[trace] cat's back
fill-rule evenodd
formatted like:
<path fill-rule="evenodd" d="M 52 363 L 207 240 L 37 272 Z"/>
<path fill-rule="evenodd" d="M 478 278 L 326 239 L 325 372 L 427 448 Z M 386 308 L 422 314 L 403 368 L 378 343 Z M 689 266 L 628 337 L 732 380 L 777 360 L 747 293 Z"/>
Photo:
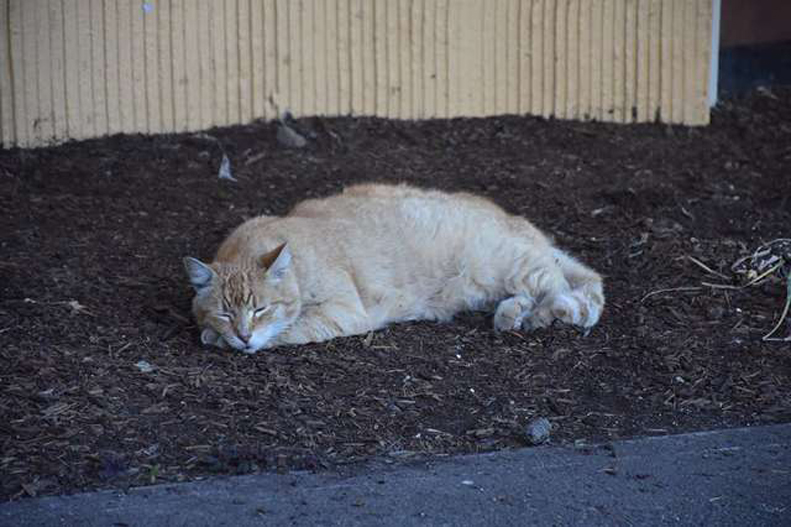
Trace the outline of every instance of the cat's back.
<path fill-rule="evenodd" d="M 295 254 L 300 250 L 315 253 L 330 253 L 340 250 L 362 257 L 369 258 L 403 253 L 420 254 L 432 259 L 451 257 L 468 240 L 485 238 L 496 240 L 517 231 L 532 237 L 542 236 L 525 219 L 510 215 L 488 199 L 465 193 L 451 193 L 435 190 L 426 190 L 406 185 L 365 184 L 349 187 L 342 193 L 323 198 L 306 200 L 298 204 L 284 217 L 263 216 L 249 220 L 234 231 L 221 246 L 217 255 L 218 260 L 233 261 L 261 254 L 288 240 Z"/>
<path fill-rule="evenodd" d="M 388 184 L 366 183 L 345 188 L 343 193 L 323 198 L 310 199 L 300 203 L 287 215 L 293 217 L 318 218 L 337 218 L 356 219 L 373 218 L 388 220 L 407 221 L 411 219 L 431 218 L 450 214 L 458 219 L 465 214 L 475 216 L 482 213 L 492 217 L 503 217 L 507 214 L 498 206 L 488 199 L 463 192 L 449 193 L 438 190 L 427 190 L 405 184 L 393 185 Z"/>

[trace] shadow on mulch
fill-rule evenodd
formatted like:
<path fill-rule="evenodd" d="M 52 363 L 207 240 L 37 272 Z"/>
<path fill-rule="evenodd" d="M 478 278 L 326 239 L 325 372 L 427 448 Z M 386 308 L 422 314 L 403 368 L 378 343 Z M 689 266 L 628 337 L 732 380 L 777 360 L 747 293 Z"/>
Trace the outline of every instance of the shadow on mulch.
<path fill-rule="evenodd" d="M 553 421 L 553 443 L 667 433 L 791 420 L 791 343 L 765 343 L 760 338 L 774 325 L 785 300 L 783 284 L 775 280 L 744 290 L 713 289 L 700 282 L 730 283 L 730 265 L 766 240 L 791 236 L 791 89 L 777 89 L 722 103 L 710 127 L 693 129 L 648 125 L 623 126 L 511 117 L 411 123 L 369 119 L 307 119 L 297 123 L 312 140 L 303 151 L 279 148 L 272 123 L 169 136 L 120 136 L 35 151 L 0 151 L 0 445 L 0 493 L 3 499 L 266 470 L 333 469 L 374 457 L 395 463 L 429 456 L 523 447 L 526 423 L 542 415 Z M 368 180 L 398 181 L 486 195 L 512 212 L 524 214 L 607 277 L 608 306 L 601 322 L 588 337 L 563 327 L 526 334 L 494 334 L 487 314 L 467 314 L 448 324 L 401 324 L 373 334 L 250 356 L 201 348 L 189 311 L 190 294 L 179 259 L 187 254 L 209 259 L 223 237 L 242 220 L 261 213 L 281 214 L 302 199 L 330 194 L 348 184 Z M 237 182 L 216 179 L 223 150 L 230 158 Z M 727 278 L 712 275 L 690 260 L 690 256 Z"/>

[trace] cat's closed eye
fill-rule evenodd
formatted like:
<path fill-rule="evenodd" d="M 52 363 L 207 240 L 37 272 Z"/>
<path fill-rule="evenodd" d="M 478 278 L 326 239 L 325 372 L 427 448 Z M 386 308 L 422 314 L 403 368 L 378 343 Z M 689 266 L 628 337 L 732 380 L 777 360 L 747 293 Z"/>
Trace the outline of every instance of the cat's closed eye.
<path fill-rule="evenodd" d="M 272 305 L 270 304 L 271 305 L 264 306 L 257 308 L 254 312 L 254 316 L 259 317 L 271 311 Z"/>
<path fill-rule="evenodd" d="M 225 321 L 229 321 L 229 323 L 232 319 L 232 315 L 228 313 L 217 313 L 216 316 L 218 318 Z"/>

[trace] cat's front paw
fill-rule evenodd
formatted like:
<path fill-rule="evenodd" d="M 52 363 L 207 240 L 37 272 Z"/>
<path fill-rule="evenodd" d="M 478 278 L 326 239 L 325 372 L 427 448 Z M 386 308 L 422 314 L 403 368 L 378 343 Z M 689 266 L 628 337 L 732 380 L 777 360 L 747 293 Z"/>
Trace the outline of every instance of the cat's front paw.
<path fill-rule="evenodd" d="M 528 297 L 523 295 L 519 295 L 503 300 L 497 307 L 494 317 L 494 327 L 496 331 L 510 331 L 520 329 L 526 317 L 529 317 L 534 304 L 533 300 Z"/>
<path fill-rule="evenodd" d="M 227 349 L 228 345 L 225 340 L 220 334 L 213 330 L 209 328 L 204 328 L 201 333 L 201 343 L 205 345 L 210 345 L 222 349 Z"/>

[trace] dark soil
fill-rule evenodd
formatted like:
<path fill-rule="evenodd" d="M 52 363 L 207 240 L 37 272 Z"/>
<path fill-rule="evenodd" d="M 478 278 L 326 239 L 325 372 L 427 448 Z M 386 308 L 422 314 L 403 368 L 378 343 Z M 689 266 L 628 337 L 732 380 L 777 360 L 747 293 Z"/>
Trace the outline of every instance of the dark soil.
<path fill-rule="evenodd" d="M 311 139 L 304 150 L 279 147 L 273 123 L 170 136 L 121 136 L 37 150 L 0 152 L 0 466 L 2 499 L 262 470 L 333 469 L 371 458 L 394 461 L 525 446 L 525 425 L 541 415 L 551 419 L 553 444 L 791 421 L 791 343 L 761 341 L 778 319 L 785 302 L 785 286 L 779 277 L 745 289 L 725 289 L 702 284 L 737 284 L 729 266 L 767 240 L 791 236 L 791 89 L 774 89 L 720 105 L 709 128 L 690 129 L 657 125 L 623 126 L 511 117 L 412 123 L 369 119 L 300 120 L 299 125 Z M 512 212 L 524 215 L 555 236 L 560 244 L 605 274 L 608 304 L 600 324 L 586 337 L 564 326 L 525 334 L 494 334 L 489 314 L 466 314 L 450 324 L 420 323 L 398 325 L 371 335 L 247 355 L 202 348 L 189 312 L 191 294 L 180 263 L 184 254 L 209 259 L 225 234 L 245 219 L 260 213 L 282 214 L 300 200 L 336 192 L 347 184 L 371 180 L 401 182 L 485 194 Z M 223 150 L 231 160 L 237 182 L 216 178 Z M 138 362 L 147 361 L 155 370 L 143 373 Z M 791 334 L 786 323 L 777 335 Z"/>

